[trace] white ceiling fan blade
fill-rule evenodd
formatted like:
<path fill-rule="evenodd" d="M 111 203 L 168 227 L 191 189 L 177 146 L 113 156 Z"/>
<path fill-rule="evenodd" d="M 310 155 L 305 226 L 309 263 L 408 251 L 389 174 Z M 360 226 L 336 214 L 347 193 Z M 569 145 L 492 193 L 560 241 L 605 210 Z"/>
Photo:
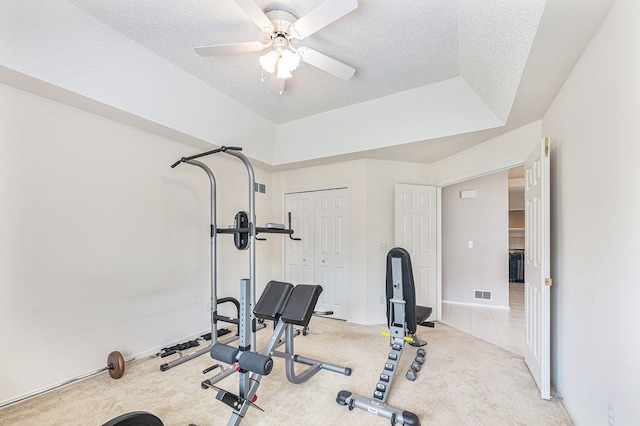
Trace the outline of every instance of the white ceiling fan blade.
<path fill-rule="evenodd" d="M 205 57 L 214 56 L 220 56 L 231 55 L 241 53 L 260 51 L 271 45 L 269 44 L 263 44 L 259 42 L 246 42 L 244 43 L 237 43 L 205 46 L 193 48 L 198 55 Z"/>
<path fill-rule="evenodd" d="M 274 28 L 271 22 L 261 8 L 252 0 L 234 0 L 238 5 L 263 32 L 271 32 Z"/>
<path fill-rule="evenodd" d="M 290 30 L 290 34 L 295 38 L 301 40 L 305 38 L 359 7 L 358 6 L 357 0 L 326 0 L 304 16 L 291 25 Z"/>
<path fill-rule="evenodd" d="M 297 52 L 300 57 L 301 61 L 309 64 L 329 73 L 344 80 L 349 80 L 355 74 L 355 69 L 343 63 L 305 46 L 298 48 Z"/>
<path fill-rule="evenodd" d="M 285 79 L 277 78 L 276 76 L 276 72 L 272 72 L 271 75 L 269 89 L 271 93 L 281 95 L 284 93 Z"/>

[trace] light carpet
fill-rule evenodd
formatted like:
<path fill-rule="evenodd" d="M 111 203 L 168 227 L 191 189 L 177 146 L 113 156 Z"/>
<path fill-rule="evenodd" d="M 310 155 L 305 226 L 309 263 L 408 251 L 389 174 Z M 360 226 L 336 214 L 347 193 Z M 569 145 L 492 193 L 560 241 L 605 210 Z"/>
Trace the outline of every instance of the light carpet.
<path fill-rule="evenodd" d="M 413 383 L 404 377 L 416 354 L 416 347 L 406 347 L 387 401 L 391 405 L 418 415 L 422 425 L 573 425 L 572 421 L 559 398 L 543 401 L 522 357 L 439 322 L 434 329 L 420 327 L 417 334 L 427 342 L 425 362 Z M 191 423 L 201 426 L 226 425 L 231 415 L 231 409 L 216 399 L 214 389 L 202 390 L 200 382 L 214 374 L 203 375 L 201 371 L 215 362 L 206 354 L 162 373 L 158 367 L 170 358 L 149 357 L 127 363 L 125 375 L 116 381 L 105 372 L 69 385 L 0 409 L 0 426 L 63 425 L 100 425 L 125 412 L 147 411 L 156 415 L 168 426 L 186 426 Z M 250 425 L 389 425 L 388 419 L 357 409 L 351 411 L 335 402 L 340 389 L 365 396 L 371 396 L 389 351 L 389 339 L 380 334 L 387 329 L 383 326 L 364 326 L 315 316 L 310 323 L 311 334 L 295 338 L 296 354 L 352 368 L 351 377 L 324 370 L 298 386 L 287 381 L 284 369 L 284 360 L 275 357 L 273 371 L 262 379 L 256 402 L 265 412 L 251 408 L 241 424 Z M 216 384 L 237 394 L 238 382 L 235 374 Z M 258 332 L 258 345 L 266 343 L 271 333 L 271 327 Z M 307 366 L 299 365 L 296 371 L 301 372 Z"/>

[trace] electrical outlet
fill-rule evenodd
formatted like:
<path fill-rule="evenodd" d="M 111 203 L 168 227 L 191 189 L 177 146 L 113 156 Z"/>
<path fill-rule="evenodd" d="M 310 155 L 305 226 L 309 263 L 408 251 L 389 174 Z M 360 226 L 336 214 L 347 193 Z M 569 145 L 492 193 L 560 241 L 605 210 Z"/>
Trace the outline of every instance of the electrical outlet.
<path fill-rule="evenodd" d="M 384 299 L 383 295 L 379 295 L 379 304 L 384 304 Z"/>
<path fill-rule="evenodd" d="M 614 409 L 610 402 L 608 405 L 608 422 L 609 426 L 614 426 L 615 421 L 614 418 Z"/>

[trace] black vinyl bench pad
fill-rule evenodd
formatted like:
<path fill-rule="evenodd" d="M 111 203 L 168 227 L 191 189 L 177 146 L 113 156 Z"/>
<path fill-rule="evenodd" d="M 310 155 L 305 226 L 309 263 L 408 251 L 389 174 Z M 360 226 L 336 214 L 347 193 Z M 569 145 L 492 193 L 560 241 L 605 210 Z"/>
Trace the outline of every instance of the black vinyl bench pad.
<path fill-rule="evenodd" d="M 279 281 L 270 281 L 267 285 L 255 307 L 254 312 L 256 318 L 277 321 L 281 315 L 288 301 L 292 291 L 294 288 L 293 284 Z"/>
<path fill-rule="evenodd" d="M 267 285 L 255 307 L 254 312 L 256 318 L 276 321 L 280 318 L 284 323 L 302 326 L 307 326 L 313 314 L 315 306 L 319 297 L 323 290 L 320 285 L 300 284 L 296 286 L 290 283 L 275 281 L 270 281 Z"/>
<path fill-rule="evenodd" d="M 319 285 L 298 284 L 293 290 L 282 314 L 281 318 L 284 323 L 292 324 L 306 327 L 309 323 L 319 296 L 324 289 Z"/>

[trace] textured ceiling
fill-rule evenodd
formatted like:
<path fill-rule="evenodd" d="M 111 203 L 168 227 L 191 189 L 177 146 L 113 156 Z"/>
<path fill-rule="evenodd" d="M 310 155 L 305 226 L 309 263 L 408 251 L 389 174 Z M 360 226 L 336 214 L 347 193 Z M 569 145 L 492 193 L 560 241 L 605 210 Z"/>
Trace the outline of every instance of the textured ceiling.
<path fill-rule="evenodd" d="M 285 93 L 280 96 L 269 92 L 269 75 L 262 72 L 258 58 L 266 52 L 253 52 L 230 56 L 203 58 L 194 53 L 193 47 L 199 46 L 262 40 L 260 30 L 232 0 L 184 0 L 171 2 L 164 0 L 133 1 L 127 0 L 68 0 L 73 4 L 155 53 L 221 91 L 274 123 L 278 124 L 455 77 L 459 75 L 457 16 L 456 2 L 449 0 L 377 1 L 371 2 L 360 1 L 357 9 L 300 42 L 298 46 L 308 46 L 355 68 L 357 76 L 346 82 L 303 62 L 286 83 Z M 263 10 L 285 10 L 300 19 L 323 0 L 258 1 Z"/>
<path fill-rule="evenodd" d="M 378 158 L 429 163 L 483 141 L 513 127 L 539 119 L 614 0 L 402 0 L 360 1 L 357 9 L 298 43 L 323 53 L 356 68 L 355 76 L 346 82 L 303 62 L 287 81 L 284 95 L 270 93 L 268 74 L 262 72 L 258 62 L 261 52 L 203 59 L 192 50 L 197 46 L 260 40 L 260 31 L 233 0 L 47 0 L 4 0 L 0 4 L 0 66 L 67 91 L 57 99 L 78 105 L 78 96 L 109 108 L 91 107 L 97 112 L 109 116 L 115 110 L 127 113 L 127 123 L 150 128 L 196 146 L 241 143 L 253 158 L 274 166 L 329 159 Z M 255 1 L 264 10 L 285 10 L 300 18 L 323 1 Z M 29 89 L 29 84 L 6 73 L 3 81 Z"/>

